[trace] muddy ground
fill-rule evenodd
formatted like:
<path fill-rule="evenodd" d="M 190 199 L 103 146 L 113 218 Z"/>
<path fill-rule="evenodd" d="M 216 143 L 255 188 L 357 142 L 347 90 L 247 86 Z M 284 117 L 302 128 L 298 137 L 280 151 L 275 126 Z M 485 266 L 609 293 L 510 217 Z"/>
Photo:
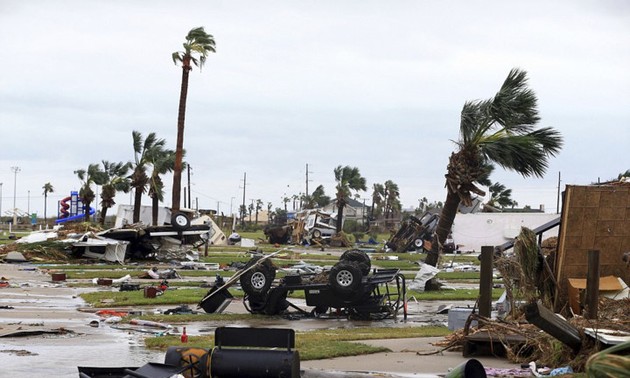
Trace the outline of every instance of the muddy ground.
<path fill-rule="evenodd" d="M 2 369 L 0 376 L 15 377 L 78 377 L 77 366 L 141 366 L 148 362 L 163 362 L 164 353 L 146 350 L 142 343 L 147 334 L 117 330 L 101 323 L 98 327 L 89 326 L 92 321 L 100 319 L 92 313 L 77 310 L 86 306 L 78 296 L 84 290 L 113 290 L 107 287 L 71 288 L 62 283 L 53 283 L 50 276 L 29 265 L 9 264 L 0 264 L 0 277 L 12 285 L 0 289 L 0 365 Z M 393 352 L 315 361 L 302 361 L 303 377 L 374 376 L 378 372 L 382 376 L 411 377 L 431 377 L 444 375 L 449 369 L 468 361 L 458 352 L 445 352 L 437 355 L 420 356 L 415 352 L 430 352 L 440 349 L 430 344 L 442 338 L 414 338 L 410 339 L 361 341 L 367 344 L 381 345 L 390 348 Z M 362 322 L 337 319 L 326 320 L 314 319 L 290 320 L 275 318 L 264 320 L 242 321 L 235 324 L 249 326 L 288 327 L 298 330 L 345 327 L 376 326 L 401 327 L 422 324 L 446 324 L 448 316 L 435 314 L 439 305 L 453 303 L 435 302 L 412 302 L 408 303 L 410 315 L 405 323 L 401 318 L 379 322 Z M 187 326 L 188 333 L 194 335 L 213 333 L 216 326 L 233 324 L 211 324 L 200 322 Z M 507 360 L 492 358 L 478 358 L 484 366 L 505 369 L 519 367 Z M 224 312 L 241 313 L 246 311 L 240 301 L 235 301 Z M 12 336 L 17 331 L 40 333 L 26 336 Z M 161 308 L 146 308 L 147 312 Z M 466 302 L 461 302 L 456 305 L 473 304 Z"/>

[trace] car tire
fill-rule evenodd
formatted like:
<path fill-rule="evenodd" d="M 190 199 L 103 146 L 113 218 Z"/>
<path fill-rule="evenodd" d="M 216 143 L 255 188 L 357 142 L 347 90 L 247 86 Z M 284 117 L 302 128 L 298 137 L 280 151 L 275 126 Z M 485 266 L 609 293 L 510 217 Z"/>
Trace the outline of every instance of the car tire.
<path fill-rule="evenodd" d="M 276 274 L 275 268 L 269 259 L 265 260 L 261 263 L 257 262 L 262 257 L 254 257 L 246 264 L 245 269 L 247 269 L 255 265 L 254 267 L 240 277 L 240 283 L 242 288 L 245 293 L 251 296 L 258 297 L 264 296 L 268 291 L 272 284 Z"/>
<path fill-rule="evenodd" d="M 189 228 L 191 223 L 190 219 L 189 219 L 188 215 L 182 212 L 177 212 L 172 215 L 171 220 L 171 224 L 174 229 L 179 230 L 184 230 Z"/>
<path fill-rule="evenodd" d="M 345 261 L 340 261 L 333 266 L 329 274 L 329 283 L 335 292 L 345 297 L 349 295 L 354 295 L 358 290 L 362 283 L 362 279 L 363 275 L 361 271 L 361 268 L 357 262 Z"/>
<path fill-rule="evenodd" d="M 348 250 L 343 253 L 340 258 L 340 261 L 344 261 L 357 262 L 361 269 L 361 273 L 366 276 L 370 273 L 371 267 L 371 260 L 368 255 L 364 252 L 357 249 L 351 249 L 353 250 Z"/>
<path fill-rule="evenodd" d="M 417 239 L 415 239 L 413 243 L 416 249 L 423 249 L 424 241 L 423 239 L 419 238 Z"/>
<path fill-rule="evenodd" d="M 315 229 L 312 233 L 312 237 L 317 238 L 321 238 L 322 235 L 320 230 Z"/>

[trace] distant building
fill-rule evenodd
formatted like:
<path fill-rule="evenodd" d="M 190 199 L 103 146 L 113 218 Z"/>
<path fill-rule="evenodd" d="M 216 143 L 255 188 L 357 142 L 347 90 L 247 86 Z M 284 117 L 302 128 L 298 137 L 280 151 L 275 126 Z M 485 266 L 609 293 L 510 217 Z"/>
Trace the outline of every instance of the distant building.
<path fill-rule="evenodd" d="M 367 222 L 367 218 L 369 214 L 370 207 L 366 204 L 364 202 L 360 202 L 354 199 L 348 199 L 343 211 L 344 222 L 350 220 L 355 220 L 358 224 L 363 224 Z M 337 213 L 338 209 L 336 202 L 334 200 L 322 208 L 323 211 L 331 213 Z"/>

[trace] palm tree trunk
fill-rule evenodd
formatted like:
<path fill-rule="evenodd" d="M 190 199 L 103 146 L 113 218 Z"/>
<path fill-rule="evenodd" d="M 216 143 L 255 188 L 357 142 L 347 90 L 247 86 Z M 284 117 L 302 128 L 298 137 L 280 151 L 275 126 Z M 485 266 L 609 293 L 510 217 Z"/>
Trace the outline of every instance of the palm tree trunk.
<path fill-rule="evenodd" d="M 171 208 L 173 213 L 179 211 L 181 198 L 181 179 L 183 163 L 183 146 L 186 108 L 188 86 L 190 66 L 190 57 L 184 59 L 182 66 L 182 80 L 180 94 L 177 131 L 176 154 L 173 177 L 172 201 Z"/>
<path fill-rule="evenodd" d="M 140 187 L 136 187 L 134 195 L 134 206 L 133 219 L 133 223 L 138 223 L 140 220 L 141 203 L 142 197 L 142 188 Z"/>
<path fill-rule="evenodd" d="M 87 201 L 83 203 L 84 207 L 84 220 L 85 222 L 89 222 L 90 220 L 90 210 L 89 212 L 91 201 Z"/>
<path fill-rule="evenodd" d="M 425 263 L 435 267 L 437 265 L 442 248 L 441 247 L 445 242 L 451 230 L 460 202 L 458 194 L 448 191 L 447 197 L 438 222 L 435 235 L 433 239 L 432 247 L 427 256 Z"/>
<path fill-rule="evenodd" d="M 104 225 L 108 209 L 106 206 L 102 206 L 100 217 L 100 223 L 103 227 Z"/>
<path fill-rule="evenodd" d="M 152 225 L 157 226 L 158 220 L 159 198 L 155 195 L 153 195 L 152 198 Z"/>
<path fill-rule="evenodd" d="M 45 227 L 47 224 L 47 193 L 45 190 L 44 195 L 44 221 Z M 0 215 L 1 217 L 1 213 Z"/>
<path fill-rule="evenodd" d="M 336 232 L 339 233 L 342 231 L 343 212 L 345 204 L 341 203 L 338 207 L 337 219 L 336 226 Z"/>

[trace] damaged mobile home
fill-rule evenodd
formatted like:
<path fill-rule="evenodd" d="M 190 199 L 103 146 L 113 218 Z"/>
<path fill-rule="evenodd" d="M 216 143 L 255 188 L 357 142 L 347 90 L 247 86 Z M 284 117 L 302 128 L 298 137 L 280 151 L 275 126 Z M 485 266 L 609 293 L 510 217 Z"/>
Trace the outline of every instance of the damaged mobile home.
<path fill-rule="evenodd" d="M 129 206 L 122 205 L 119 209 L 116 223 L 117 227 L 101 231 L 91 231 L 79 233 L 73 232 L 65 233 L 59 232 L 63 226 L 56 226 L 55 231 L 35 232 L 19 242 L 28 243 L 61 238 L 60 242 L 70 245 L 72 256 L 91 258 L 112 262 L 122 263 L 129 259 L 139 259 L 154 258 L 159 260 L 176 259 L 198 259 L 196 249 L 203 244 L 216 245 L 227 245 L 227 239 L 225 235 L 214 221 L 208 216 L 198 216 L 191 211 L 179 221 L 172 224 L 165 221 L 171 219 L 170 208 L 160 208 L 159 215 L 160 225 L 150 226 L 150 207 L 144 207 L 140 223 L 131 223 L 133 209 Z"/>

